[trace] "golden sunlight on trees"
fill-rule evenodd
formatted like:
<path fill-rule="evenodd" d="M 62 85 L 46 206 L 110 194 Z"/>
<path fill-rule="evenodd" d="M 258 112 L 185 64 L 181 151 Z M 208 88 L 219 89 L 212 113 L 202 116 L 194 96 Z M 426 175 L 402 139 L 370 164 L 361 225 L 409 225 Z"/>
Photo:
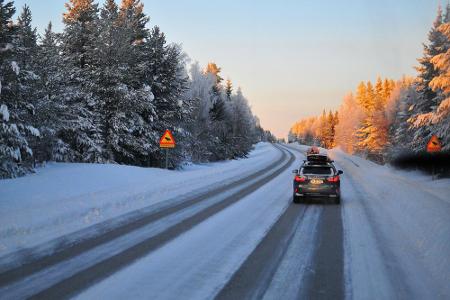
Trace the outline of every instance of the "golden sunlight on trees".
<path fill-rule="evenodd" d="M 289 136 L 289 141 L 298 141 L 304 144 L 318 145 L 327 148 L 331 148 L 335 146 L 335 133 L 336 127 L 339 122 L 339 117 L 337 112 L 328 111 L 328 115 L 325 110 L 324 110 L 321 116 L 317 117 L 312 117 L 300 120 L 300 121 L 294 124 L 290 131 Z"/>
<path fill-rule="evenodd" d="M 338 146 L 348 153 L 357 153 L 362 154 L 380 162 L 384 160 L 383 155 L 390 145 L 390 126 L 394 122 L 399 100 L 403 94 L 402 90 L 412 85 L 414 79 L 404 78 L 397 82 L 391 79 L 383 79 L 379 77 L 374 85 L 371 81 L 362 82 L 357 86 L 355 94 L 350 93 L 345 96 L 339 109 L 336 113 L 322 111 L 321 116 L 302 119 L 291 128 L 289 137 L 291 141 L 298 141 L 305 144 L 316 144 L 328 149 Z"/>
<path fill-rule="evenodd" d="M 66 3 L 65 5 L 67 9 L 67 12 L 63 14 L 63 18 L 65 23 L 67 23 L 74 22 L 78 20 L 85 21 L 84 18 L 88 17 L 92 17 L 92 15 L 87 15 L 86 12 L 92 11 L 93 8 L 97 6 L 98 5 L 95 5 L 93 0 L 70 0 L 70 3 Z"/>
<path fill-rule="evenodd" d="M 424 45 L 423 56 L 418 59 L 419 64 L 416 68 L 418 73 L 416 78 L 404 77 L 400 80 L 384 79 L 378 77 L 375 83 L 369 82 L 360 82 L 354 94 L 350 93 L 345 96 L 338 112 L 339 122 L 330 118 L 326 118 L 324 113 L 320 116 L 301 120 L 292 127 L 289 135 L 290 141 L 297 141 L 307 144 L 318 144 L 327 148 L 334 146 L 340 146 L 346 152 L 359 154 L 381 163 L 387 161 L 406 152 L 418 152 L 425 151 L 425 147 L 431 136 L 436 135 L 442 142 L 444 151 L 450 151 L 450 4 L 448 4 L 444 14 L 439 6 L 436 18 L 428 35 L 428 41 Z M 334 125 L 336 130 L 330 130 Z M 333 138 L 327 137 L 334 134 Z"/>

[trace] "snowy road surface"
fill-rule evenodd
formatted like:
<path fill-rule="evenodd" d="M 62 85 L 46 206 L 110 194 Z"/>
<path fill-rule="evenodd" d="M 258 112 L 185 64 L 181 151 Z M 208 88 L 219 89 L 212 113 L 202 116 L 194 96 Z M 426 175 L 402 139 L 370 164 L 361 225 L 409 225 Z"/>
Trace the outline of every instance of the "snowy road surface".
<path fill-rule="evenodd" d="M 4 253 L 0 253 L 0 299 L 47 298 L 110 299 L 263 299 L 450 299 L 450 179 L 432 181 L 426 176 L 418 173 L 397 171 L 336 150 L 329 151 L 338 168 L 344 171 L 341 182 L 342 206 L 322 203 L 295 206 L 292 202 L 292 169 L 300 165 L 306 147 L 298 145 L 278 146 L 259 144 L 248 159 L 201 166 L 193 166 L 184 171 L 170 171 L 109 166 L 52 165 L 34 175 L 19 179 L 0 182 L 0 210 L 2 226 L 0 238 Z M 30 218 L 47 205 L 51 205 L 42 217 Z M 86 222 L 85 218 L 95 207 L 99 212 Z"/>

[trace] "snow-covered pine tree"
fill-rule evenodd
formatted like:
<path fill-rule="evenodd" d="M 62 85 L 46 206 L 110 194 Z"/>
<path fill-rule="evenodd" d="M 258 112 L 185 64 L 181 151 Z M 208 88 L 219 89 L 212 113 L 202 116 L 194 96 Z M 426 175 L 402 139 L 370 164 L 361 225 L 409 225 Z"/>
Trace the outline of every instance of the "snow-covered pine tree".
<path fill-rule="evenodd" d="M 39 44 L 37 54 L 36 72 L 39 77 L 39 90 L 37 91 L 38 99 L 36 105 L 36 124 L 41 134 L 41 138 L 37 140 L 34 146 L 35 150 L 35 159 L 40 162 L 48 160 L 63 161 L 73 161 L 73 153 L 68 145 L 58 137 L 60 131 L 64 126 L 62 117 L 67 113 L 68 109 L 65 104 L 64 97 L 66 82 L 65 74 L 67 73 L 60 54 L 59 39 L 59 35 L 52 31 L 52 23 L 49 23 Z"/>
<path fill-rule="evenodd" d="M 375 89 L 370 81 L 367 82 L 364 96 L 357 94 L 357 98 L 363 100 L 359 100 L 359 104 L 364 108 L 365 117 L 356 133 L 358 140 L 357 146 L 359 151 L 372 157 L 372 159 L 382 162 L 383 150 L 387 141 L 387 130 L 384 113 L 385 101 L 383 98 L 383 90 L 381 82 L 381 79 L 379 79 Z M 361 90 L 359 88 L 357 92 Z"/>
<path fill-rule="evenodd" d="M 385 96 L 386 92 L 384 88 L 382 79 L 379 77 L 377 77 L 377 80 L 375 84 L 375 103 L 380 104 L 382 105 L 380 106 L 384 106 L 387 100 L 387 97 Z"/>
<path fill-rule="evenodd" d="M 410 124 L 415 128 L 414 135 L 411 146 L 415 151 L 423 151 L 427 142 L 433 133 L 427 122 L 423 122 L 423 116 L 429 113 L 437 107 L 444 97 L 441 90 L 437 85 L 433 89 L 431 85 L 432 80 L 438 76 L 440 72 L 434 65 L 431 60 L 436 56 L 445 52 L 448 48 L 449 41 L 443 32 L 439 28 L 443 23 L 442 8 L 439 6 L 436 18 L 428 35 L 428 43 L 424 45 L 424 50 L 423 57 L 418 60 L 420 64 L 416 69 L 418 72 L 418 78 L 417 89 L 420 97 L 414 106 L 412 116 L 409 120 Z M 447 12 L 444 18 L 448 20 Z"/>
<path fill-rule="evenodd" d="M 124 83 L 128 68 L 128 52 L 132 50 L 132 46 L 129 42 L 127 33 L 124 28 L 119 26 L 118 19 L 119 14 L 118 7 L 113 0 L 107 0 L 104 5 L 100 10 L 100 17 L 98 21 L 98 36 L 93 42 L 93 62 L 90 67 L 92 71 L 92 81 L 90 87 L 92 93 L 98 100 L 98 105 L 95 109 L 99 110 L 98 117 L 100 118 L 101 130 L 104 144 L 103 151 L 104 160 L 110 162 L 121 162 L 125 161 L 132 163 L 134 159 L 133 154 L 127 145 L 133 142 L 132 134 L 127 127 L 129 119 L 133 117 L 131 112 L 135 107 L 134 103 L 127 102 L 129 89 Z"/>
<path fill-rule="evenodd" d="M 31 21 L 32 23 L 32 16 L 30 8 L 25 4 L 18 18 L 17 23 L 17 41 L 20 47 L 17 52 L 18 62 L 22 67 L 20 69 L 24 69 L 26 65 L 30 65 L 35 62 L 30 60 L 35 58 L 37 50 L 37 37 L 36 28 L 32 28 Z"/>
<path fill-rule="evenodd" d="M 144 7 L 143 3 L 139 0 L 122 0 L 120 5 L 119 14 L 119 21 L 121 26 L 129 30 L 128 40 L 131 44 L 138 45 L 143 44 L 148 37 L 149 33 L 146 27 L 147 23 L 149 22 L 150 18 L 144 14 Z"/>
<path fill-rule="evenodd" d="M 395 88 L 396 87 L 396 83 L 391 79 L 385 78 L 383 81 L 383 98 L 384 98 L 386 102 L 388 98 L 389 99 L 392 92 Z"/>
<path fill-rule="evenodd" d="M 389 102 L 392 107 L 388 107 L 389 135 L 389 144 L 387 154 L 388 159 L 393 158 L 400 154 L 403 154 L 412 150 L 410 146 L 412 139 L 413 131 L 410 127 L 408 120 L 411 116 L 414 105 L 417 102 L 419 95 L 416 88 L 412 81 L 406 84 L 397 85 L 390 96 Z"/>
<path fill-rule="evenodd" d="M 329 129 L 328 125 L 327 124 L 327 116 L 325 110 L 325 108 L 322 112 L 321 116 L 319 118 L 319 125 L 318 138 L 320 141 L 320 145 L 323 147 L 327 147 L 327 140 Z"/>
<path fill-rule="evenodd" d="M 438 30 L 445 38 L 446 43 L 443 46 L 443 52 L 433 56 L 430 61 L 437 73 L 429 83 L 429 87 L 441 97 L 436 97 L 434 101 L 435 105 L 430 112 L 418 114 L 413 124 L 414 128 L 428 127 L 431 134 L 437 135 L 442 141 L 444 146 L 442 150 L 450 150 L 450 23 L 445 23 L 439 26 Z"/>
<path fill-rule="evenodd" d="M 225 91 L 226 97 L 228 101 L 231 101 L 231 97 L 233 92 L 233 86 L 231 80 L 229 78 L 226 80 Z"/>
<path fill-rule="evenodd" d="M 328 116 L 327 117 L 328 128 L 327 133 L 327 148 L 330 149 L 334 147 L 335 145 L 335 130 L 336 122 L 334 116 L 334 115 L 330 109 Z"/>
<path fill-rule="evenodd" d="M 66 82 L 66 87 L 62 97 L 68 110 L 62 117 L 62 126 L 58 134 L 64 144 L 68 144 L 72 150 L 74 159 L 78 161 L 91 162 L 101 162 L 105 161 L 103 154 L 103 140 L 99 108 L 101 104 L 92 92 L 91 85 L 94 74 L 93 66 L 95 61 L 95 41 L 98 35 L 98 7 L 93 0 L 71 0 L 66 5 L 67 11 L 64 15 L 63 20 L 65 26 L 62 36 L 62 48 Z"/>
<path fill-rule="evenodd" d="M 215 80 L 215 84 L 212 88 L 211 93 L 211 100 L 212 106 L 210 112 L 210 117 L 213 122 L 217 122 L 222 121 L 226 119 L 226 109 L 225 104 L 223 100 L 221 92 L 222 88 L 221 83 L 223 79 L 220 75 L 221 69 L 213 62 L 209 62 L 205 72 L 213 76 Z"/>
<path fill-rule="evenodd" d="M 232 140 L 232 144 L 233 158 L 246 156 L 251 149 L 257 138 L 255 131 L 256 123 L 247 100 L 244 96 L 240 87 L 238 89 L 235 95 L 232 95 L 231 102 L 231 118 L 230 120 L 233 125 Z"/>
<path fill-rule="evenodd" d="M 17 29 L 15 43 L 17 46 L 16 58 L 20 68 L 19 81 L 20 81 L 19 98 L 26 104 L 26 111 L 21 118 L 25 122 L 31 124 L 34 128 L 39 128 L 40 115 L 37 108 L 40 96 L 41 86 L 41 82 L 37 73 L 37 68 L 42 63 L 37 60 L 38 45 L 37 47 L 37 36 L 36 29 L 32 27 L 32 16 L 30 8 L 25 4 L 17 20 Z M 30 147 L 33 151 L 33 160 L 40 160 L 40 152 L 37 146 L 41 140 L 41 134 L 36 134 L 35 136 L 31 135 L 27 139 Z"/>
<path fill-rule="evenodd" d="M 438 75 L 438 71 L 434 67 L 431 60 L 434 56 L 444 52 L 444 44 L 447 43 L 446 38 L 438 28 L 443 24 L 442 8 L 439 6 L 436 18 L 430 31 L 428 34 L 428 43 L 423 45 L 423 58 L 418 59 L 419 65 L 416 69 L 418 72 L 418 79 L 417 89 L 422 96 L 413 110 L 417 113 L 425 113 L 430 111 L 439 97 L 439 91 L 434 91 L 430 86 L 430 82 Z"/>
<path fill-rule="evenodd" d="M 336 144 L 342 148 L 346 153 L 354 154 L 357 142 L 356 133 L 364 116 L 364 114 L 361 108 L 357 103 L 355 99 L 351 93 L 344 97 L 343 102 L 340 107 L 339 112 L 340 117 L 339 122 L 336 127 Z"/>
<path fill-rule="evenodd" d="M 211 107 L 209 112 L 209 116 L 211 123 L 211 133 L 214 143 L 210 150 L 213 156 L 211 160 L 221 160 L 233 157 L 232 129 L 228 121 L 231 119 L 229 108 L 224 100 L 223 87 L 221 83 L 223 79 L 220 75 L 221 68 L 218 67 L 214 62 L 210 62 L 207 66 L 205 72 L 208 75 L 213 77 L 215 82 L 210 92 L 210 97 Z"/>
<path fill-rule="evenodd" d="M 175 44 L 167 44 L 165 34 L 161 31 L 159 27 L 155 26 L 151 31 L 148 41 L 145 45 L 145 52 L 147 65 L 146 70 L 145 82 L 150 86 L 155 98 L 154 101 L 155 108 L 158 114 L 152 123 L 152 129 L 157 135 L 161 135 L 165 129 L 169 129 L 173 131 L 180 145 L 185 137 L 185 133 L 181 127 L 190 110 L 190 99 L 182 97 L 188 86 L 188 77 L 185 66 L 185 56 L 182 51 L 180 46 Z M 176 160 L 181 160 L 182 158 L 180 146 L 172 152 L 171 159 L 176 165 Z M 158 150 L 152 154 L 154 160 L 158 161 L 162 158 L 161 151 Z M 157 147 L 158 139 L 154 142 Z"/>
<path fill-rule="evenodd" d="M 183 98 L 186 99 L 190 99 L 191 106 L 192 108 L 186 121 L 186 128 L 189 134 L 189 138 L 186 140 L 187 156 L 189 158 L 194 162 L 208 162 L 212 154 L 210 150 L 213 146 L 213 138 L 211 132 L 211 122 L 209 118 L 209 113 L 211 105 L 209 97 L 210 97 L 210 92 L 215 82 L 214 77 L 203 72 L 198 62 L 195 62 L 190 66 L 188 88 Z"/>
<path fill-rule="evenodd" d="M 26 97 L 28 88 L 26 78 L 27 80 L 29 70 L 21 70 L 21 66 L 19 60 L 20 46 L 22 46 L 20 38 L 24 36 L 19 35 L 19 26 L 15 25 L 11 19 L 15 12 L 15 9 L 12 2 L 7 2 L 0 0 L 0 123 L 0 178 L 6 178 L 19 176 L 31 169 L 31 164 L 32 151 L 28 144 L 27 137 L 39 135 L 39 131 L 31 125 L 30 117 L 34 112 L 34 108 Z M 28 64 L 28 59 L 24 61 Z"/>
<path fill-rule="evenodd" d="M 97 31 L 98 11 L 98 4 L 94 4 L 94 0 L 69 0 L 69 3 L 65 4 L 67 12 L 63 14 L 63 21 L 65 25 L 63 37 L 63 48 L 65 56 L 67 56 L 70 63 L 82 69 L 92 63 L 92 49 L 93 49 Z"/>

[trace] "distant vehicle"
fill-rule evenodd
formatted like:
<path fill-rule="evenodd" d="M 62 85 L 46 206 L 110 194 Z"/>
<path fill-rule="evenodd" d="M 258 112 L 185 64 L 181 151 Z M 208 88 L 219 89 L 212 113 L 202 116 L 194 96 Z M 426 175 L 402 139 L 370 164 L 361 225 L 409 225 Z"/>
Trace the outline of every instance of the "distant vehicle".
<path fill-rule="evenodd" d="M 295 175 L 293 183 L 293 203 L 304 203 L 309 198 L 325 197 L 334 199 L 334 204 L 340 204 L 340 199 L 341 195 L 340 188 L 340 175 L 344 172 L 341 170 L 337 170 L 330 159 L 325 155 L 312 155 L 307 157 L 307 159 L 298 169 L 292 170 Z"/>
<path fill-rule="evenodd" d="M 312 146 L 312 147 L 308 149 L 306 154 L 308 155 L 315 154 L 319 154 L 320 152 L 319 148 L 315 146 Z"/>

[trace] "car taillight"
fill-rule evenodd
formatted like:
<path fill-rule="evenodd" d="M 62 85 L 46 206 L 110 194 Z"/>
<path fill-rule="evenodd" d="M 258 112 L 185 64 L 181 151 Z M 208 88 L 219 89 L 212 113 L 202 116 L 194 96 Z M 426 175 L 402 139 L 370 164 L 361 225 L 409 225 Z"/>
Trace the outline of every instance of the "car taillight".
<path fill-rule="evenodd" d="M 302 176 L 297 176 L 299 175 L 295 176 L 295 181 L 298 182 L 304 182 L 306 181 L 306 177 Z"/>
<path fill-rule="evenodd" d="M 328 177 L 327 180 L 329 182 L 339 182 L 340 180 L 339 176 L 337 175 L 338 176 Z"/>

